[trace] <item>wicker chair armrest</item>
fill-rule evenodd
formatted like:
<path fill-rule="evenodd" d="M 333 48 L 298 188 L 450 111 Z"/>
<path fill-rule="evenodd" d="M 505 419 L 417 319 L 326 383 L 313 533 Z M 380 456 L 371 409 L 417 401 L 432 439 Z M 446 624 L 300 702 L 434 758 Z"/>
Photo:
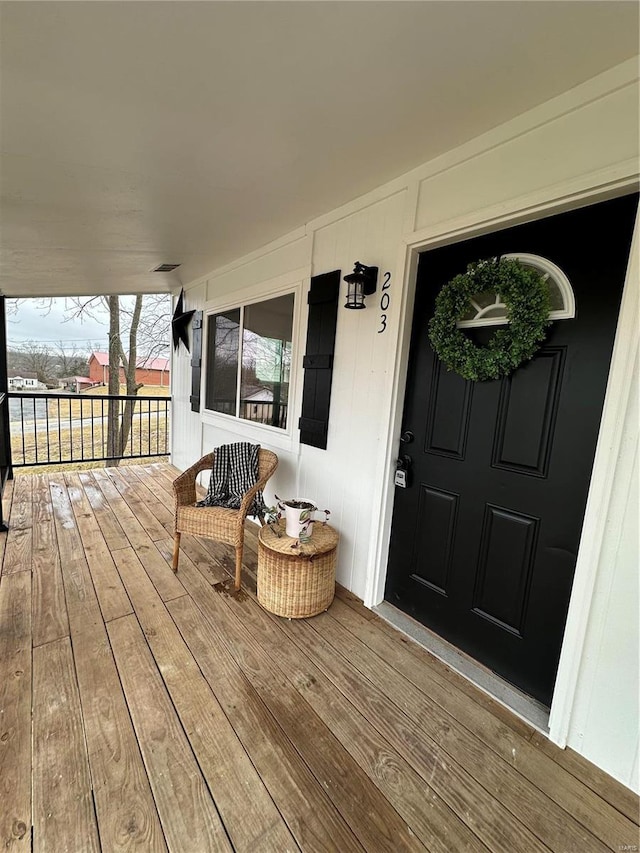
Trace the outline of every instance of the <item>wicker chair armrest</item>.
<path fill-rule="evenodd" d="M 254 486 L 245 493 L 239 511 L 240 518 L 244 520 L 250 508 L 256 494 L 259 490 L 263 490 L 267 482 L 270 478 L 277 465 L 277 460 L 276 464 L 271 468 L 261 477 L 259 479 Z"/>
<path fill-rule="evenodd" d="M 257 492 L 261 487 L 260 482 L 257 482 L 250 490 L 245 493 L 239 509 L 239 514 L 242 520 L 246 517 Z"/>
<path fill-rule="evenodd" d="M 196 500 L 196 479 L 199 473 L 205 470 L 211 470 L 213 466 L 213 454 L 207 454 L 176 478 L 173 483 L 173 487 L 177 505 L 180 506 L 187 506 L 195 504 Z"/>

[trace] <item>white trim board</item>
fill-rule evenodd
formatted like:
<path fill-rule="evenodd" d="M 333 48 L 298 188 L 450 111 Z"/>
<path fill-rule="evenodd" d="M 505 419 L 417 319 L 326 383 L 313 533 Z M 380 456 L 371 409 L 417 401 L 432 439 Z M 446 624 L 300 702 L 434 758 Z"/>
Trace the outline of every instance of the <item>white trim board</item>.
<path fill-rule="evenodd" d="M 640 209 L 636 219 L 602 415 L 576 566 L 572 591 L 550 717 L 550 738 L 563 748 L 566 744 L 576 691 L 581 659 L 583 652 L 601 553 L 609 519 L 609 512 L 623 433 L 623 427 L 633 379 L 634 365 L 640 343 L 640 331 L 638 327 L 639 303 L 638 282 L 640 278 Z M 615 532 L 618 544 L 622 533 L 620 521 Z"/>

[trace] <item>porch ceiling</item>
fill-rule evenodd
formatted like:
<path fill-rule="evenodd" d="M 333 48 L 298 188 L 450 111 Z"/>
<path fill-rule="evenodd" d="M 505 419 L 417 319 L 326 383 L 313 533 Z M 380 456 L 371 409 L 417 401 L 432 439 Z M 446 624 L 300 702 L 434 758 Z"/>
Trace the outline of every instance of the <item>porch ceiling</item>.
<path fill-rule="evenodd" d="M 615 65 L 638 53 L 638 4 L 630 2 L 235 2 L 2 3 L 1 68 L 2 217 L 0 289 L 8 295 L 165 291 L 177 283 L 175 274 L 149 274 L 161 262 L 181 262 L 180 279 L 191 280 Z"/>

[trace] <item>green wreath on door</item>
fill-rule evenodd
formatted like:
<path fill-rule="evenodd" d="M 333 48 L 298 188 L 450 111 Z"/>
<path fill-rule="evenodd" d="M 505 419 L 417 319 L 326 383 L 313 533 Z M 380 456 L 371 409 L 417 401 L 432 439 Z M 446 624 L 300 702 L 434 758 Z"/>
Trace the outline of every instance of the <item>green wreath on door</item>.
<path fill-rule="evenodd" d="M 433 348 L 448 370 L 454 371 L 466 379 L 476 381 L 493 380 L 510 374 L 521 364 L 531 359 L 546 337 L 551 306 L 548 286 L 540 273 L 516 260 L 499 258 L 471 263 L 465 273 L 458 275 L 443 287 L 436 299 L 434 315 L 429 324 L 429 337 Z M 506 307 L 508 326 L 497 329 L 487 346 L 477 346 L 456 324 L 468 309 L 470 298 L 486 291 L 497 293 Z"/>

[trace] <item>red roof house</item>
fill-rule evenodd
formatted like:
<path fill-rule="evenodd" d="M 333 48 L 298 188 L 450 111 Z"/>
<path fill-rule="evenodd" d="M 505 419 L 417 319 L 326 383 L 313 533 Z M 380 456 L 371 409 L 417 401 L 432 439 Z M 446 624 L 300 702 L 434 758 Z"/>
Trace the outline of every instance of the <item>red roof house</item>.
<path fill-rule="evenodd" d="M 136 381 L 145 385 L 169 386 L 169 359 L 159 357 L 151 359 L 139 358 L 137 362 L 136 375 Z M 91 354 L 89 361 L 89 378 L 94 382 L 107 385 L 109 381 L 109 360 L 108 353 L 96 351 Z M 125 383 L 124 370 L 120 366 L 120 383 Z"/>

